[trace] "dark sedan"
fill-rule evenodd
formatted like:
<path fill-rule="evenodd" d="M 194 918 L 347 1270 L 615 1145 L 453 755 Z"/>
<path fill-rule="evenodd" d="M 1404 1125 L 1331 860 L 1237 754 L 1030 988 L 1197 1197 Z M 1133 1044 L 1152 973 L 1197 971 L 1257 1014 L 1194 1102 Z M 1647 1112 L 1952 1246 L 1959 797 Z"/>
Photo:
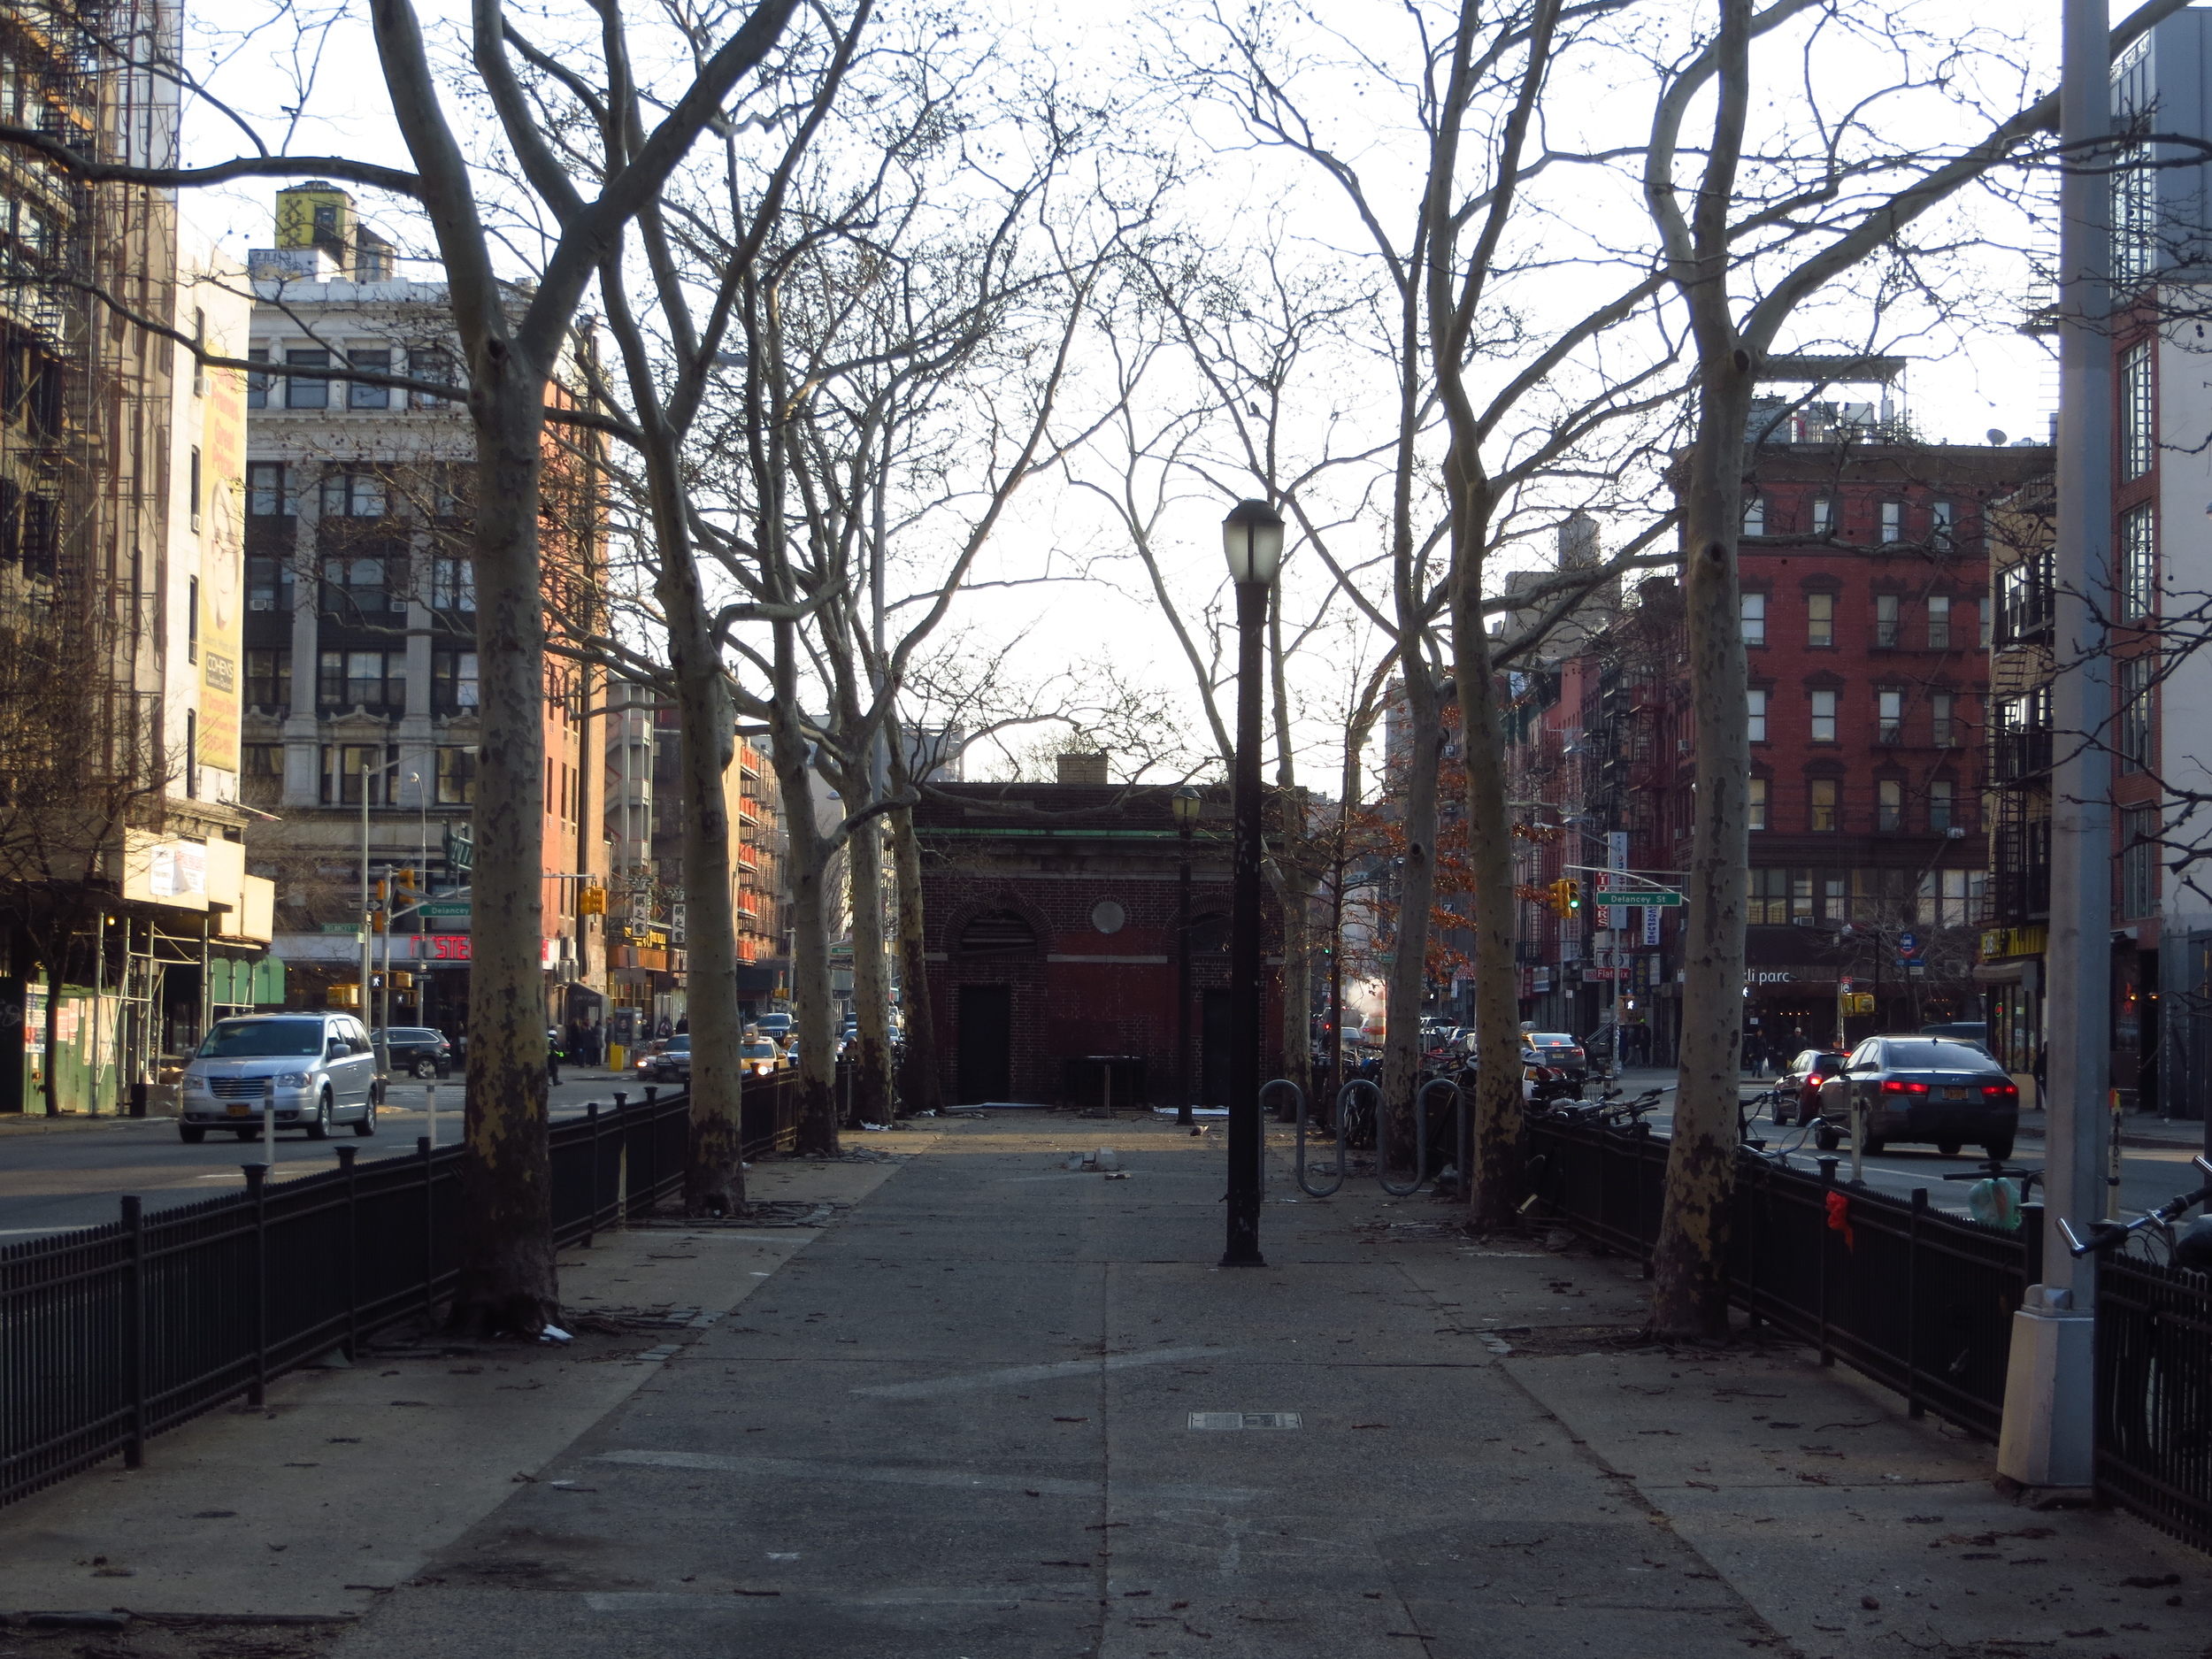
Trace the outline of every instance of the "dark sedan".
<path fill-rule="evenodd" d="M 691 1065 L 690 1040 L 687 1033 L 667 1039 L 665 1044 L 646 1064 L 645 1072 L 648 1077 L 661 1081 L 688 1082 Z"/>
<path fill-rule="evenodd" d="M 1847 1057 L 1843 1050 L 1826 1048 L 1808 1048 L 1799 1053 L 1784 1070 L 1776 1085 L 1785 1098 L 1773 1109 L 1773 1120 L 1778 1125 L 1787 1125 L 1794 1121 L 1809 1123 L 1819 1115 L 1820 1091 L 1826 1079 L 1840 1071 Z"/>
<path fill-rule="evenodd" d="M 1977 1042 L 1915 1035 L 1870 1037 L 1852 1051 L 1842 1071 L 1822 1086 L 1820 1143 L 1831 1148 L 1848 1128 L 1855 1108 L 1864 1115 L 1865 1153 L 1877 1153 L 1892 1141 L 1932 1142 L 1941 1154 L 1956 1155 L 1967 1142 L 1979 1144 L 1992 1158 L 2008 1158 L 2013 1150 L 2018 1119 L 2018 1087 Z"/>
<path fill-rule="evenodd" d="M 450 1075 L 453 1057 L 450 1045 L 442 1033 L 432 1028 L 393 1027 L 378 1033 L 386 1048 L 389 1072 L 398 1075 L 411 1075 L 423 1079 L 445 1079 Z"/>

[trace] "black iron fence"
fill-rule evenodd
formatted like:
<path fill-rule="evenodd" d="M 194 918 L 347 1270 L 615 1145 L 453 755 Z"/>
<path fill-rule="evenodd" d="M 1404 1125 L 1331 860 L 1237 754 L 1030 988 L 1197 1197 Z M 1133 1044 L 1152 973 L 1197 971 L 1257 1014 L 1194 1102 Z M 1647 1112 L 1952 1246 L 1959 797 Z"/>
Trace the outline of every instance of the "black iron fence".
<path fill-rule="evenodd" d="M 2097 1375 L 2096 1483 L 2100 1492 L 2200 1548 L 2212 1549 L 2212 1295 L 2204 1275 L 2115 1255 L 2098 1263 L 2095 1342 Z"/>
<path fill-rule="evenodd" d="M 269 1186 L 258 1164 L 248 1165 L 246 1192 L 150 1212 L 127 1196 L 118 1222 L 0 1248 L 0 1503 L 12 1501 L 119 1452 L 135 1467 L 149 1437 L 242 1394 L 254 1405 L 276 1374 L 429 1309 L 450 1290 L 457 1271 L 462 1200 L 462 1148 L 418 1143 L 413 1155 L 363 1162 L 353 1145 L 336 1148 L 336 1170 Z M 646 1211 L 681 1186 L 687 1141 L 688 1097 L 648 1090 L 646 1099 L 557 1123 L 549 1133 L 555 1240 L 566 1246 Z M 746 1156 L 791 1148 L 796 1134 L 797 1077 L 787 1072 L 744 1088 L 741 1132 Z"/>
<path fill-rule="evenodd" d="M 1824 1363 L 1838 1358 L 1905 1395 L 1913 1416 L 1929 1410 L 1993 1440 L 2001 1426 L 2012 1317 L 2038 1265 L 2027 1257 L 2040 1232 L 2032 1222 L 2016 1233 L 1990 1228 L 1932 1210 L 1923 1191 L 1909 1202 L 1747 1158 L 1738 1169 L 1730 1243 L 1731 1299 L 1755 1317 L 1817 1346 Z M 1565 1225 L 1623 1251 L 1647 1259 L 1657 1232 L 1669 1143 L 1663 1137 L 1553 1120 L 1531 1125 L 1531 1153 L 1539 1192 Z"/>

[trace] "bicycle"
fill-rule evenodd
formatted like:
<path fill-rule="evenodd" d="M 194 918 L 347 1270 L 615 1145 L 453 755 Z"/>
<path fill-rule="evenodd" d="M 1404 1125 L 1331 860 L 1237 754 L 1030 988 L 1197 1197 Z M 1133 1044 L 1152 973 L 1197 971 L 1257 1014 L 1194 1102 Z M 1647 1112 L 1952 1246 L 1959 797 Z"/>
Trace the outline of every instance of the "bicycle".
<path fill-rule="evenodd" d="M 2202 1219 L 2177 1241 L 2173 1225 L 2191 1209 L 2212 1200 L 2212 1160 L 2200 1155 L 2192 1161 L 2208 1183 L 2193 1192 L 2179 1194 L 2126 1223 L 2106 1220 L 2090 1222 L 2090 1237 L 2083 1240 L 2070 1218 L 2062 1218 L 2059 1225 L 2070 1255 L 2077 1258 L 2122 1250 L 2160 1265 L 2175 1265 L 2198 1271 L 2212 1271 L 2212 1217 Z"/>

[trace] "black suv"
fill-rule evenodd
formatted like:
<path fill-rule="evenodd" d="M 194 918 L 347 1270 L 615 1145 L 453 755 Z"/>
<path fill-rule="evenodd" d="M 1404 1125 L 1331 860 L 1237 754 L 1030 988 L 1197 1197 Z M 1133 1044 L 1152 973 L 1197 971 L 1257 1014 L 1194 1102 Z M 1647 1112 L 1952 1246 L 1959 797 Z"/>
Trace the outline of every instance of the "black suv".
<path fill-rule="evenodd" d="M 443 1033 L 433 1028 L 392 1027 L 379 1033 L 380 1041 L 385 1045 L 389 1071 L 394 1074 L 411 1074 L 421 1079 L 445 1079 L 450 1075 L 452 1058 L 451 1048 Z"/>

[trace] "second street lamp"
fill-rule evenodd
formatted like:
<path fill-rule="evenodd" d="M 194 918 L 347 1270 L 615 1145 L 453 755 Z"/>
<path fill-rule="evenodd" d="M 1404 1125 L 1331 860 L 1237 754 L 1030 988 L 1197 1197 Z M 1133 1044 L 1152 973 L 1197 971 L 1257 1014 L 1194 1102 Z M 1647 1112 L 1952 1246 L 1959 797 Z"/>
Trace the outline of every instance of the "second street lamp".
<path fill-rule="evenodd" d="M 1228 1125 L 1227 1240 L 1222 1265 L 1265 1265 L 1258 1243 L 1263 1140 L 1260 1106 L 1262 804 L 1261 789 L 1262 645 L 1271 588 L 1281 562 L 1284 521 L 1267 503 L 1247 499 L 1233 508 L 1223 523 L 1224 550 L 1236 591 L 1238 634 L 1237 715 L 1233 784 L 1233 837 Z"/>
<path fill-rule="evenodd" d="M 1187 783 L 1174 789 L 1170 803 L 1179 841 L 1179 911 L 1177 995 L 1177 1047 L 1178 1125 L 1194 1127 L 1190 1076 L 1190 1010 L 1192 994 L 1190 980 L 1190 905 L 1192 837 L 1202 809 L 1201 792 Z"/>

